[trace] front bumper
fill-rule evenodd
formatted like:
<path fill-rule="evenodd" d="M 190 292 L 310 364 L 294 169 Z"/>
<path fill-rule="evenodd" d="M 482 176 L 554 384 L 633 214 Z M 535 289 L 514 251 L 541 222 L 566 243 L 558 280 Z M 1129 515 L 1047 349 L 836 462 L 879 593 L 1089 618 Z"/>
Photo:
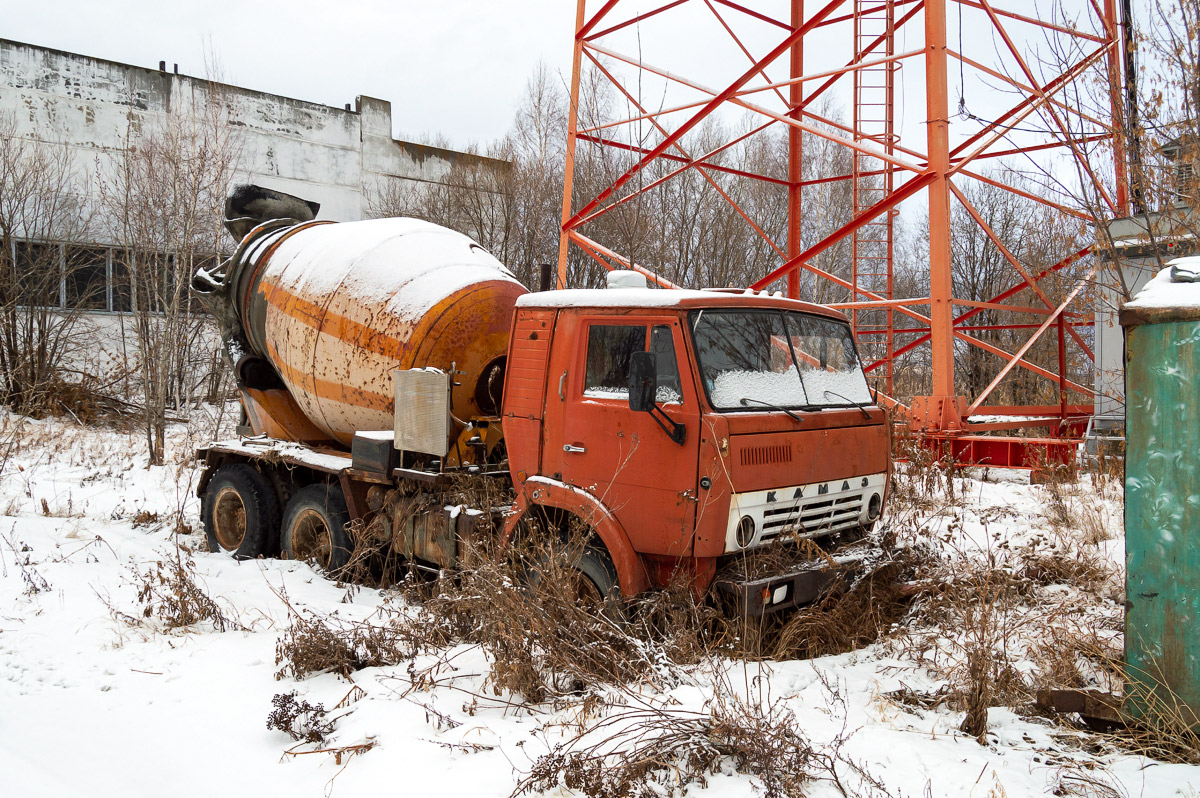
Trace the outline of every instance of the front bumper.
<path fill-rule="evenodd" d="M 719 576 L 714 581 L 714 587 L 734 604 L 739 617 L 757 617 L 808 604 L 818 599 L 837 578 L 854 573 L 866 556 L 866 550 L 860 546 L 845 552 L 800 563 L 783 573 L 753 578 L 724 578 Z"/>

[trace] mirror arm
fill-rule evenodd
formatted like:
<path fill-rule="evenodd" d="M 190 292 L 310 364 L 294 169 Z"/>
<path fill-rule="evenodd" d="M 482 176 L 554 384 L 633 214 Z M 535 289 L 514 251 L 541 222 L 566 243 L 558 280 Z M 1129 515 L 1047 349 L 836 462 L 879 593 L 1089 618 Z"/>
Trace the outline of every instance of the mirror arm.
<path fill-rule="evenodd" d="M 684 445 L 686 434 L 686 427 L 676 422 L 672 419 L 655 403 L 650 410 L 650 415 L 655 421 L 669 436 L 678 445 Z M 656 410 L 659 415 L 654 415 Z"/>

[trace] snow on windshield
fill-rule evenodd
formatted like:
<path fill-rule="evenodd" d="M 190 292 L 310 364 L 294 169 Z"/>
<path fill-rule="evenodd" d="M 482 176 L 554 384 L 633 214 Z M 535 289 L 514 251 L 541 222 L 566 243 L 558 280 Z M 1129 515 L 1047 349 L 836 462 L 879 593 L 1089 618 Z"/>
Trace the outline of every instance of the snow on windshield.
<path fill-rule="evenodd" d="M 693 313 L 692 325 L 703 378 L 713 405 L 719 409 L 743 409 L 748 407 L 772 405 L 783 407 L 833 406 L 871 403 L 871 396 L 857 358 L 848 324 L 807 314 L 774 311 L 722 311 L 706 310 Z"/>
<path fill-rule="evenodd" d="M 793 366 L 783 373 L 742 370 L 731 370 L 719 372 L 709 389 L 713 405 L 721 408 L 752 407 L 761 407 L 767 404 L 786 407 L 802 406 L 808 404 L 797 370 Z"/>
<path fill-rule="evenodd" d="M 588 387 L 583 392 L 585 397 L 594 398 L 628 400 L 629 392 L 627 387 Z M 682 404 L 682 395 L 677 391 L 661 385 L 657 387 L 655 402 L 659 404 Z"/>

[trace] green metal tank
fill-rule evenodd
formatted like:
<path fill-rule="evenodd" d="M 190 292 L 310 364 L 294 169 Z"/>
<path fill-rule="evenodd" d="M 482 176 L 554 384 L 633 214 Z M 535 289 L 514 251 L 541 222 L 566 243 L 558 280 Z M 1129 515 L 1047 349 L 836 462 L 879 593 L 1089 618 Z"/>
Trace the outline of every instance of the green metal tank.
<path fill-rule="evenodd" d="M 1126 689 L 1125 710 L 1133 716 L 1149 719 L 1162 714 L 1182 715 L 1193 724 L 1200 718 L 1200 282 L 1173 280 L 1171 274 L 1185 272 L 1180 261 L 1200 261 L 1192 258 L 1174 261 L 1121 309 L 1120 318 L 1125 340 L 1126 424 L 1125 503 L 1127 613 L 1125 636 Z"/>

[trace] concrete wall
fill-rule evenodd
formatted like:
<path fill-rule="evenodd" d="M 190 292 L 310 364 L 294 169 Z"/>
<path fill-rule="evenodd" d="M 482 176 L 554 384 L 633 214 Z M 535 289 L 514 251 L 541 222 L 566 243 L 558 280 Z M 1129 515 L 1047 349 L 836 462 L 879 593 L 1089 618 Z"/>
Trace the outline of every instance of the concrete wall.
<path fill-rule="evenodd" d="M 1116 274 L 1112 271 L 1104 277 L 1106 284 L 1102 284 L 1097 291 L 1095 310 L 1095 416 L 1124 420 L 1124 346 L 1122 330 L 1118 323 L 1118 311 L 1124 299 L 1115 286 L 1119 282 Z M 1158 261 L 1151 257 L 1122 258 L 1119 266 L 1109 268 L 1120 268 L 1131 295 L 1135 294 L 1158 272 Z"/>
<path fill-rule="evenodd" d="M 372 194 L 388 183 L 421 184 L 440 180 L 460 161 L 503 164 L 469 154 L 392 139 L 392 104 L 379 98 L 359 97 L 351 111 L 166 72 L 0 39 L 0 116 L 15 118 L 18 137 L 69 144 L 82 171 L 100 174 L 113 163 L 134 132 L 163 124 L 170 113 L 209 113 L 216 102 L 237 131 L 241 153 L 238 182 L 253 182 L 322 203 L 319 218 L 347 221 L 365 217 Z"/>
<path fill-rule="evenodd" d="M 1193 254 L 1200 249 L 1195 233 L 1194 212 L 1181 204 L 1168 212 L 1119 218 L 1108 222 L 1108 237 L 1112 243 L 1111 252 L 1103 243 L 1100 248 L 1104 262 L 1095 299 L 1095 412 L 1098 422 L 1102 419 L 1123 423 L 1125 414 L 1125 389 L 1124 336 L 1118 321 L 1118 311 L 1125 300 L 1121 291 L 1122 281 L 1131 298 L 1160 271 L 1161 265 L 1176 257 Z M 1154 229 L 1154 241 L 1159 253 L 1157 258 L 1148 232 Z"/>
<path fill-rule="evenodd" d="M 404 186 L 415 188 L 443 179 L 456 164 L 507 167 L 506 163 L 459 152 L 392 139 L 392 104 L 380 99 L 359 96 L 352 111 L 186 76 L 0 39 L 0 122 L 13 121 L 17 138 L 67 145 L 79 174 L 83 177 L 82 200 L 100 211 L 99 184 L 120 164 L 126 148 L 141 133 L 160 129 L 171 118 L 225 119 L 235 132 L 233 146 L 240 152 L 234 182 L 252 182 L 321 203 L 319 218 L 345 222 L 367 217 L 371 198 Z M 99 282 L 98 303 L 78 321 L 77 333 L 90 344 L 71 353 L 71 364 L 82 371 L 110 375 L 126 374 L 136 358 L 125 313 L 131 306 L 117 295 L 113 253 L 115 242 L 107 240 L 102 221 L 87 244 Z M 218 340 L 208 324 L 193 349 L 197 369 L 205 369 Z M 65 269 L 65 248 L 55 244 L 60 271 Z M 65 280 L 61 281 L 60 301 L 69 303 Z"/>

